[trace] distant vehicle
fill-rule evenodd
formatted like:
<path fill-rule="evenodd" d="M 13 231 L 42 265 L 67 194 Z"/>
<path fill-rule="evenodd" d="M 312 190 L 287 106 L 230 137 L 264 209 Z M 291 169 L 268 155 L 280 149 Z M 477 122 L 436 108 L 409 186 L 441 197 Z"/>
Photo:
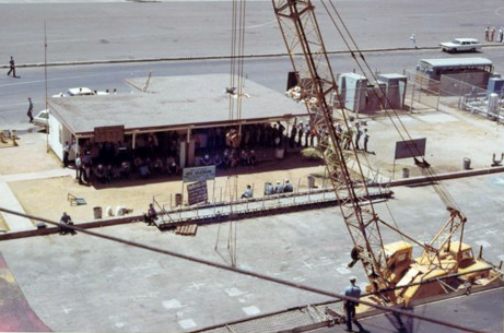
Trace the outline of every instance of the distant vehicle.
<path fill-rule="evenodd" d="M 443 52 L 474 52 L 481 49 L 482 45 L 480 43 L 478 39 L 472 38 L 456 38 L 449 42 L 444 42 L 440 43 Z"/>
<path fill-rule="evenodd" d="M 90 88 L 86 87 L 76 87 L 72 88 L 69 88 L 66 94 L 65 94 L 61 92 L 58 94 L 52 95 L 53 98 L 79 96 L 83 96 L 104 95 L 109 95 L 111 94 L 107 91 L 103 91 L 91 90 Z"/>
<path fill-rule="evenodd" d="M 33 123 L 38 126 L 46 128 L 48 127 L 49 110 L 48 109 L 44 109 L 44 110 L 39 111 L 35 117 L 33 119 Z"/>

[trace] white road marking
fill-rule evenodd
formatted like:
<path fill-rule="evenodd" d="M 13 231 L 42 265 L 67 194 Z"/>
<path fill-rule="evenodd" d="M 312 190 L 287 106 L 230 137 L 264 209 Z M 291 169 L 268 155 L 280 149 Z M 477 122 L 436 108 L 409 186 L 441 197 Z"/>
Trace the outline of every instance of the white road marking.
<path fill-rule="evenodd" d="M 239 296 L 245 294 L 242 291 L 237 288 L 234 287 L 232 288 L 225 289 L 225 292 L 229 295 L 227 296 L 234 297 Z"/>
<path fill-rule="evenodd" d="M 186 330 L 193 328 L 197 326 L 195 322 L 193 320 L 189 318 L 190 319 L 186 319 L 178 321 L 179 326 L 183 329 Z"/>
<path fill-rule="evenodd" d="M 260 314 L 261 312 L 259 308 L 255 306 L 250 306 L 246 307 L 243 307 L 242 310 L 246 315 L 250 316 L 254 316 Z"/>
<path fill-rule="evenodd" d="M 182 306 L 180 302 L 176 299 L 170 299 L 172 300 L 164 301 L 162 303 L 163 307 L 167 309 L 174 309 L 181 308 Z"/>

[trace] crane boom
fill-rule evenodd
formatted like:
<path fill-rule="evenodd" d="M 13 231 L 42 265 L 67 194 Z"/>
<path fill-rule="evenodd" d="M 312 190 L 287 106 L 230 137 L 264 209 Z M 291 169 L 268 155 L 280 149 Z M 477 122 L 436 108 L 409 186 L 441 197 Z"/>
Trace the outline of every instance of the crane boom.
<path fill-rule="evenodd" d="M 353 261 L 360 260 L 363 264 L 365 272 L 374 290 L 389 287 L 389 282 L 385 277 L 387 273 L 386 255 L 380 231 L 379 218 L 369 201 L 364 208 L 359 202 L 369 195 L 367 187 L 362 175 L 362 170 L 355 149 L 347 150 L 343 149 L 341 133 L 337 133 L 334 125 L 334 121 L 342 122 L 348 129 L 349 123 L 343 110 L 334 115 L 335 108 L 331 107 L 331 97 L 336 96 L 336 106 L 341 104 L 336 84 L 314 12 L 314 8 L 310 0 L 273 0 L 273 5 L 291 61 L 297 76 L 298 84 L 301 88 L 301 95 L 311 118 L 311 125 L 322 139 L 319 145 L 324 148 L 324 158 L 328 173 L 338 199 L 341 203 L 340 208 L 344 221 L 354 244 L 352 255 Z M 357 162 L 362 180 L 360 188 L 356 186 L 346 162 L 349 155 Z"/>

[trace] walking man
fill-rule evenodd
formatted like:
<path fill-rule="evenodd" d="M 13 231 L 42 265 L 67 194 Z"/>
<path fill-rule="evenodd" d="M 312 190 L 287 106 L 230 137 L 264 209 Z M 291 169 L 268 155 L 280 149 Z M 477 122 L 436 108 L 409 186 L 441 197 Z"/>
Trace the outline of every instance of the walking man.
<path fill-rule="evenodd" d="M 363 330 L 362 326 L 358 322 L 355 317 L 356 313 L 355 307 L 360 303 L 348 300 L 345 300 L 344 305 L 345 310 L 346 314 L 346 319 L 347 331 L 352 332 L 352 323 L 359 327 L 359 331 Z M 361 291 L 360 287 L 356 285 L 356 280 L 355 276 L 350 278 L 351 285 L 346 288 L 344 294 L 346 296 L 358 299 L 361 295 Z"/>
<path fill-rule="evenodd" d="M 79 184 L 83 184 L 83 173 L 84 173 L 82 160 L 80 154 L 81 153 L 77 153 L 75 160 L 76 179 L 77 181 L 78 179 Z"/>
<path fill-rule="evenodd" d="M 490 28 L 488 25 L 485 29 L 485 41 L 489 41 L 490 40 L 489 36 L 490 32 Z"/>
<path fill-rule="evenodd" d="M 490 41 L 492 41 L 493 43 L 494 39 L 496 30 L 495 27 L 492 27 L 490 31 Z"/>
<path fill-rule="evenodd" d="M 12 72 L 12 76 L 15 78 L 16 78 L 15 63 L 13 56 L 11 56 L 10 58 L 9 65 L 10 63 L 10 68 L 7 74 L 8 77 Z"/>
<path fill-rule="evenodd" d="M 27 115 L 30 123 L 33 123 L 33 103 L 31 97 L 28 97 L 29 106 L 27 111 Z"/>
<path fill-rule="evenodd" d="M 365 128 L 364 131 L 364 151 L 367 152 L 368 152 L 368 146 L 369 136 L 367 128 Z"/>
<path fill-rule="evenodd" d="M 498 32 L 499 42 L 502 43 L 503 43 L 504 37 L 504 28 L 502 27 L 500 27 Z"/>
<path fill-rule="evenodd" d="M 410 37 L 410 39 L 412 42 L 414 48 L 417 48 L 416 40 L 416 36 L 415 33 L 412 33 Z"/>

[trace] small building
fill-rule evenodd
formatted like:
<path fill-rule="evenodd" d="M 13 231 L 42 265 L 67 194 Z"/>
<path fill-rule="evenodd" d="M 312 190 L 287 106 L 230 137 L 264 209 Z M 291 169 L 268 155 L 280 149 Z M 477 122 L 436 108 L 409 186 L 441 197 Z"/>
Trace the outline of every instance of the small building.
<path fill-rule="evenodd" d="M 130 94 L 84 96 L 53 98 L 49 99 L 49 146 L 59 158 L 63 159 L 63 149 L 65 142 L 73 142 L 70 159 L 85 146 L 100 145 L 110 143 L 133 150 L 146 149 L 148 142 L 153 140 L 161 152 L 174 155 L 181 167 L 194 165 L 199 150 L 214 149 L 222 146 L 215 139 L 231 128 L 240 133 L 261 126 L 269 127 L 273 123 L 279 121 L 289 121 L 296 117 L 308 116 L 304 104 L 295 102 L 278 92 L 249 80 L 245 82 L 240 115 L 230 112 L 230 100 L 236 104 L 237 100 L 236 96 L 225 92 L 229 81 L 229 74 L 213 74 L 211 75 L 163 77 L 142 78 L 131 80 L 131 86 L 143 88 Z M 256 140 L 244 135 L 244 139 Z"/>
<path fill-rule="evenodd" d="M 428 82 L 424 85 L 422 78 L 417 76 L 417 83 L 419 83 L 427 89 L 442 95 L 462 95 L 470 91 L 473 85 L 482 89 L 487 89 L 488 81 L 492 74 L 493 70 L 493 64 L 491 60 L 484 58 L 476 57 L 474 58 L 452 58 L 430 59 L 424 59 L 420 60 L 417 66 L 417 73 L 428 78 Z M 459 82 L 467 83 L 467 88 L 463 89 L 459 86 Z"/>

